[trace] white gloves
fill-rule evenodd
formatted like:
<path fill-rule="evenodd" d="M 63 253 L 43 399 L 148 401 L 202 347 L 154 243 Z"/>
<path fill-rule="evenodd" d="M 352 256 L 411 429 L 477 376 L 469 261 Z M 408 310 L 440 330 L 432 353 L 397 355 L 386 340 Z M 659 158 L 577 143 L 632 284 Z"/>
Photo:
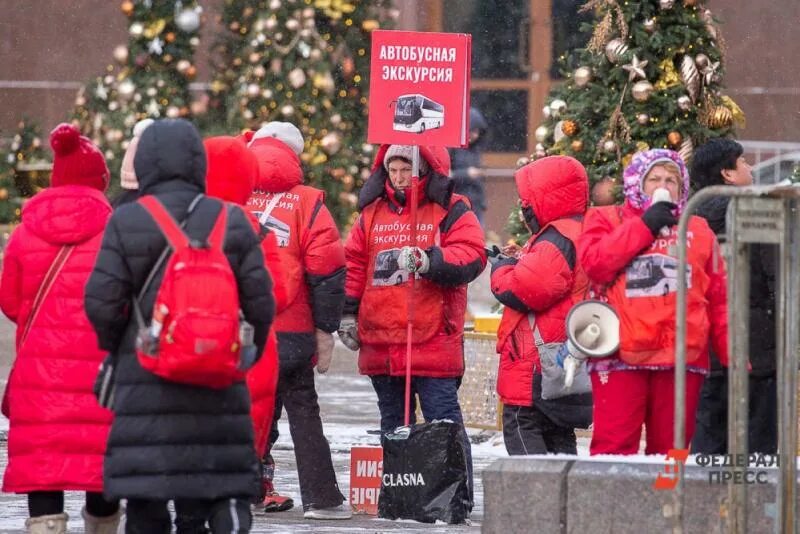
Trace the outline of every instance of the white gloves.
<path fill-rule="evenodd" d="M 334 340 L 332 334 L 316 328 L 315 334 L 317 349 L 317 371 L 319 374 L 323 374 L 327 372 L 331 364 L 334 346 Z"/>
<path fill-rule="evenodd" d="M 425 251 L 417 247 L 406 246 L 401 249 L 398 259 L 398 264 L 401 268 L 406 270 L 411 273 L 426 273 L 430 267 L 430 261 Z"/>
<path fill-rule="evenodd" d="M 360 341 L 358 337 L 357 324 L 356 317 L 353 315 L 345 315 L 340 322 L 340 326 L 338 330 L 338 334 L 340 339 L 347 348 L 353 351 L 358 351 L 360 348 Z"/>

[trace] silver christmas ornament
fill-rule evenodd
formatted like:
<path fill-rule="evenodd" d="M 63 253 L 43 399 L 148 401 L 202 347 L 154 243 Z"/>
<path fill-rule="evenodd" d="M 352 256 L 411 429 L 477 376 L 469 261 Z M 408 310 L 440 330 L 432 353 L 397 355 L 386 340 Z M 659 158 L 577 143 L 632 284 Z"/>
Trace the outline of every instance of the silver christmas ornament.
<path fill-rule="evenodd" d="M 628 50 L 628 46 L 622 39 L 616 38 L 608 42 L 605 48 L 605 54 L 608 60 L 612 63 L 618 63 L 620 59 Z"/>
<path fill-rule="evenodd" d="M 539 142 L 542 143 L 546 140 L 549 135 L 549 130 L 546 126 L 542 125 L 535 130 L 534 135 L 535 139 Z"/>
<path fill-rule="evenodd" d="M 683 111 L 689 111 L 692 107 L 692 102 L 689 96 L 685 95 L 681 95 L 677 100 L 677 104 L 679 109 Z"/>
<path fill-rule="evenodd" d="M 580 87 L 584 87 L 589 84 L 592 78 L 592 71 L 590 67 L 585 66 L 581 66 L 575 70 L 574 75 L 574 79 L 576 86 Z"/>
<path fill-rule="evenodd" d="M 554 99 L 550 104 L 550 109 L 553 117 L 559 117 L 561 113 L 565 111 L 567 107 L 567 103 L 563 100 L 559 99 Z"/>
<path fill-rule="evenodd" d="M 693 58 L 688 55 L 685 55 L 681 63 L 681 78 L 693 103 L 696 102 L 699 95 L 700 87 L 700 74 L 696 66 Z"/>
<path fill-rule="evenodd" d="M 649 114 L 645 113 L 638 113 L 636 117 L 637 123 L 641 125 L 646 125 L 650 122 L 650 118 Z"/>

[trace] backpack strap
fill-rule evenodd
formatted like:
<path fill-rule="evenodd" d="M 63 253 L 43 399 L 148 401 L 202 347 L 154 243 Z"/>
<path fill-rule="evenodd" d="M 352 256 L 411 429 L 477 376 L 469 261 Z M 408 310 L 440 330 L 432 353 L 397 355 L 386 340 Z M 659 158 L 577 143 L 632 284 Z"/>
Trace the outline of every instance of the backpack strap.
<path fill-rule="evenodd" d="M 534 338 L 535 346 L 538 348 L 545 344 L 537 325 L 535 315 L 533 312 L 530 312 L 527 317 L 529 324 L 531 330 Z"/>
<path fill-rule="evenodd" d="M 227 226 L 227 219 L 229 207 L 226 203 L 223 203 L 222 208 L 212 229 L 210 232 L 207 240 L 210 247 L 220 250 L 223 249 Z"/>
<path fill-rule="evenodd" d="M 259 220 L 262 225 L 266 224 L 272 212 L 285 193 L 281 192 L 273 196 L 263 211 Z"/>
<path fill-rule="evenodd" d="M 174 219 L 160 201 L 155 196 L 147 195 L 138 200 L 139 202 L 151 216 L 173 249 L 184 248 L 189 246 L 189 239 L 178 225 Z"/>

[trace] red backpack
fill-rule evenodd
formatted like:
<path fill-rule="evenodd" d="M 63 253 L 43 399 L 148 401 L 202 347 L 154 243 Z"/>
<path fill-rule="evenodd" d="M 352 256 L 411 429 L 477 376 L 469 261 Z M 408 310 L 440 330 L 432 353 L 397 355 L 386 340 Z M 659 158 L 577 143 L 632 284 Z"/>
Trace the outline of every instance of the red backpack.
<path fill-rule="evenodd" d="M 224 205 L 205 243 L 200 243 L 187 237 L 163 205 L 154 196 L 145 196 L 138 201 L 146 209 L 166 238 L 173 251 L 165 267 L 163 278 L 154 303 L 152 320 L 149 327 L 145 327 L 137 303 L 135 307 L 140 326 L 137 348 L 138 361 L 143 368 L 167 380 L 212 388 L 224 388 L 245 378 L 245 371 L 240 368 L 240 332 L 238 286 L 228 260 L 223 251 L 228 209 Z"/>

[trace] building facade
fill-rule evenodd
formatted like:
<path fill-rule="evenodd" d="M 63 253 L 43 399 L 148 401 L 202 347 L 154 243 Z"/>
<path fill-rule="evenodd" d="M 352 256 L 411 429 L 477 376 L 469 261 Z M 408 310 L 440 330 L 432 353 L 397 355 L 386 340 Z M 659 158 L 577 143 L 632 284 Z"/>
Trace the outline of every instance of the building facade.
<path fill-rule="evenodd" d="M 541 119 L 541 110 L 551 86 L 559 81 L 554 66 L 558 56 L 585 42 L 586 36 L 579 33 L 581 19 L 577 13 L 584 0 L 396 0 L 400 29 L 464 32 L 473 34 L 473 70 L 472 101 L 487 117 L 491 129 L 483 164 L 487 168 L 489 201 L 488 228 L 500 232 L 515 195 L 510 177 L 518 157 L 532 153 L 535 142 L 531 134 Z M 68 117 L 80 84 L 102 73 L 111 60 L 113 47 L 127 42 L 127 21 L 116 0 L 0 0 L 0 133 L 8 134 L 20 118 L 27 115 L 46 128 Z M 739 135 L 743 140 L 800 142 L 800 77 L 797 73 L 800 54 L 800 39 L 794 39 L 800 19 L 800 3 L 796 0 L 707 0 L 707 4 L 722 21 L 727 53 L 725 81 L 728 93 L 742 106 L 748 118 L 747 127 Z M 209 44 L 218 28 L 214 19 L 224 0 L 203 1 L 205 22 L 200 39 Z M 198 60 L 198 91 L 209 77 L 207 56 L 201 44 Z"/>

